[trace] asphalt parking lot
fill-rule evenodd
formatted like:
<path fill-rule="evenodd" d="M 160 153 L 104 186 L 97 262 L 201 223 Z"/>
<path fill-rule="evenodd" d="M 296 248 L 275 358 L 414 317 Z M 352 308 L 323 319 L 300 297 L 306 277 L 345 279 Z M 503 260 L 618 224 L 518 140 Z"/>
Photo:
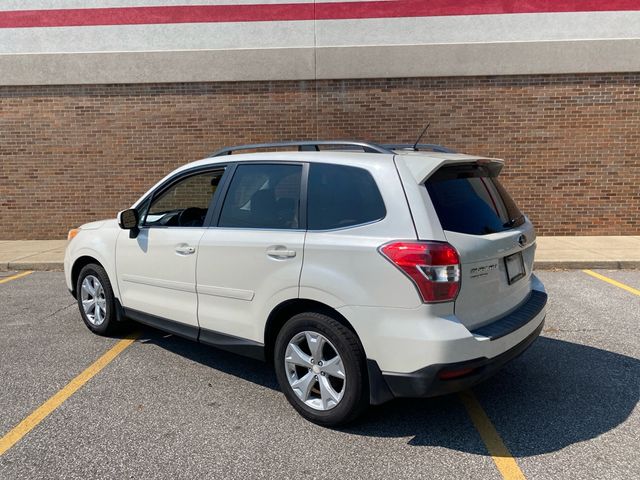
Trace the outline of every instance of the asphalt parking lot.
<path fill-rule="evenodd" d="M 32 426 L 22 421 L 36 412 L 83 371 L 122 340 L 95 336 L 83 326 L 75 302 L 66 290 L 61 272 L 37 272 L 3 282 L 14 274 L 0 271 L 0 436 L 6 447 L 8 435 L 19 427 L 28 432 L 0 455 L 0 479 L 63 478 L 415 478 L 443 479 L 558 478 L 636 479 L 640 471 L 638 440 L 640 433 L 640 297 L 631 290 L 640 288 L 640 271 L 596 271 L 633 289 L 626 290 L 581 271 L 539 271 L 551 297 L 543 336 L 525 353 L 490 380 L 474 388 L 472 395 L 489 425 L 479 426 L 462 395 L 422 400 L 398 400 L 372 410 L 358 423 L 342 430 L 325 429 L 306 422 L 295 413 L 278 390 L 274 374 L 266 365 L 143 327 L 135 327 L 139 337 L 56 407 Z M 486 429 L 492 429 L 509 452 L 497 454 Z"/>

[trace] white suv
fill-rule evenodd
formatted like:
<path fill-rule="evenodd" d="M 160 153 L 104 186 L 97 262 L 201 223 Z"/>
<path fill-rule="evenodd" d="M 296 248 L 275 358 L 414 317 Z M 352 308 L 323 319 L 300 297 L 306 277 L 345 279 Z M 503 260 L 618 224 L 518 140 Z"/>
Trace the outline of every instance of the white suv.
<path fill-rule="evenodd" d="M 353 419 L 371 404 L 379 404 L 396 397 L 420 397 L 438 395 L 463 389 L 485 379 L 535 341 L 543 326 L 547 296 L 542 284 L 532 273 L 535 245 L 534 227 L 520 212 L 497 178 L 503 161 L 454 153 L 437 146 L 406 146 L 326 141 L 252 145 L 229 148 L 173 171 L 115 219 L 89 223 L 71 232 L 65 258 L 66 283 L 78 302 L 83 321 L 94 333 L 107 334 L 126 318 L 223 349 L 273 362 L 280 386 L 290 403 L 303 417 L 323 425 L 338 425 Z M 279 152 L 233 154 L 246 149 L 257 150 L 265 146 Z"/>

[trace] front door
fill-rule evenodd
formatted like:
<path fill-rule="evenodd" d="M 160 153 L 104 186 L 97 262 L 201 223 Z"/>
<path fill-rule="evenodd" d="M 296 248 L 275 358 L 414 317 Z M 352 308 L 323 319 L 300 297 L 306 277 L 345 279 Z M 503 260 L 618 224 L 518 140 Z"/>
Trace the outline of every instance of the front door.
<path fill-rule="evenodd" d="M 137 320 L 158 323 L 165 329 L 190 337 L 197 337 L 196 265 L 198 254 L 198 245 L 205 231 L 204 225 L 214 192 L 224 171 L 217 170 L 188 174 L 159 188 L 147 205 L 141 207 L 141 222 L 140 231 L 136 238 L 131 238 L 127 231 L 119 235 L 116 250 L 116 268 L 122 304 L 128 314 Z"/>

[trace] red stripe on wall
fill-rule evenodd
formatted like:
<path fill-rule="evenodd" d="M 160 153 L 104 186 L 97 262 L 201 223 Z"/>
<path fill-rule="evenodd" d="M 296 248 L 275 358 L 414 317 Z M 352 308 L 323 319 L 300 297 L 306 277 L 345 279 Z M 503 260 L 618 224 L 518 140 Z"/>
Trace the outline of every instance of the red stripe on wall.
<path fill-rule="evenodd" d="M 221 5 L 130 7 L 41 10 L 9 11 L 0 12 L 0 28 L 50 27 L 116 25 L 199 23 L 310 20 L 314 18 L 314 4 L 257 4 L 255 5 Z"/>
<path fill-rule="evenodd" d="M 418 17 L 497 14 L 544 13 L 640 10 L 640 0 L 634 0 L 392 0 L 390 1 L 379 1 L 320 3 L 316 6 L 318 19 L 380 18 L 403 17 Z"/>
<path fill-rule="evenodd" d="M 315 4 L 315 16 L 313 3 L 291 4 L 221 5 L 200 5 L 69 9 L 0 11 L 0 28 L 14 28 L 152 24 L 235 22 L 312 20 L 417 17 L 498 14 L 620 11 L 640 11 L 640 0 L 420 0 L 379 0 L 377 1 L 321 3 Z"/>

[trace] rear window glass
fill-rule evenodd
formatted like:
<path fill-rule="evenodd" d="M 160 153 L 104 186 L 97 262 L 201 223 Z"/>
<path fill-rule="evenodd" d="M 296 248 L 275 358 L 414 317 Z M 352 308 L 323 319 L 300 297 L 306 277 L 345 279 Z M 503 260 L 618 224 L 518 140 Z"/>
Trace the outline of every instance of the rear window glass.
<path fill-rule="evenodd" d="M 440 169 L 426 181 L 426 187 L 444 230 L 476 235 L 483 235 L 508 230 L 525 222 L 524 218 L 514 202 L 496 177 L 492 177 L 486 168 L 476 164 L 446 167 Z"/>
<path fill-rule="evenodd" d="M 269 165 L 255 164 L 244 164 L 237 167 L 225 198 L 219 222 L 219 227 L 277 229 L 299 229 L 300 192 L 302 165 L 273 164 Z"/>
<path fill-rule="evenodd" d="M 312 163 L 310 167 L 308 190 L 308 229 L 313 230 L 324 230 L 348 227 L 368 223 L 382 219 L 386 214 L 384 203 L 375 181 L 368 171 L 360 168 L 337 165 Z"/>

